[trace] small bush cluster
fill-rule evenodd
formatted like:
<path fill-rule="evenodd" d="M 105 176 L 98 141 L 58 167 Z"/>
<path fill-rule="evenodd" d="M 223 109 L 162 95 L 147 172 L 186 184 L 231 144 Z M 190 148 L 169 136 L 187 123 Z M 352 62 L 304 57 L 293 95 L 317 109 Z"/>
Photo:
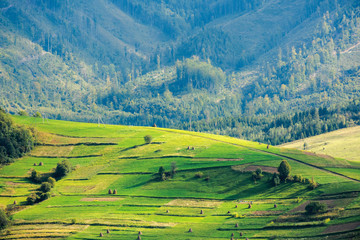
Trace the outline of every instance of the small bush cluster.
<path fill-rule="evenodd" d="M 262 170 L 263 169 L 259 168 L 257 169 L 255 170 L 257 171 L 252 172 L 252 177 L 254 181 L 262 179 L 264 175 L 262 174 Z"/>
<path fill-rule="evenodd" d="M 72 171 L 72 167 L 71 163 L 67 160 L 63 160 L 62 162 L 58 163 L 54 173 L 54 177 L 57 179 L 59 179 L 67 175 Z"/>
<path fill-rule="evenodd" d="M 204 172 L 197 172 L 196 174 L 195 172 L 195 177 L 198 178 L 202 178 L 204 174 L 202 173 Z"/>
<path fill-rule="evenodd" d="M 325 212 L 327 210 L 327 206 L 325 204 L 318 202 L 311 202 L 305 207 L 306 213 L 307 214 L 311 215 L 312 214 L 316 214 L 321 212 Z"/>
<path fill-rule="evenodd" d="M 32 193 L 27 199 L 27 203 L 30 205 L 49 199 L 51 196 L 50 192 L 51 190 L 55 185 L 56 180 L 54 178 L 50 177 L 47 180 L 47 181 L 41 183 L 41 187 L 40 185 L 39 191 Z M 31 177 L 34 175 L 32 171 L 31 176 Z M 40 180 L 40 177 L 39 178 Z"/>
<path fill-rule="evenodd" d="M 176 162 L 172 162 L 170 168 L 171 166 L 171 170 L 168 172 L 166 172 L 164 167 L 162 166 L 159 167 L 158 173 L 157 175 L 159 180 L 164 181 L 170 178 L 173 178 L 176 174 L 177 169 L 177 165 Z"/>

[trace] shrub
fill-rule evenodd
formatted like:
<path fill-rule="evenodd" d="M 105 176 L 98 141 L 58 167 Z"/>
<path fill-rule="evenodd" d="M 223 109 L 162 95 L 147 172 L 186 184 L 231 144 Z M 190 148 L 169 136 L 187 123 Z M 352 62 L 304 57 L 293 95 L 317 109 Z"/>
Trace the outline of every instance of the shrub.
<path fill-rule="evenodd" d="M 148 135 L 144 136 L 144 139 L 146 144 L 150 144 L 152 141 L 152 137 L 153 136 Z"/>
<path fill-rule="evenodd" d="M 48 192 L 44 192 L 43 194 L 42 192 L 39 198 L 39 201 L 43 201 L 49 199 L 51 196 L 52 195 Z"/>
<path fill-rule="evenodd" d="M 287 161 L 285 160 L 283 160 L 280 164 L 278 168 L 279 175 L 280 179 L 284 181 L 285 180 L 286 180 L 288 176 L 289 176 L 291 171 L 291 167 Z"/>
<path fill-rule="evenodd" d="M 77 220 L 74 218 L 75 219 L 71 219 L 71 224 L 76 224 Z"/>
<path fill-rule="evenodd" d="M 64 160 L 60 163 L 58 163 L 54 174 L 55 178 L 61 178 L 65 176 L 71 172 L 72 168 L 72 167 L 71 163 L 67 160 Z"/>
<path fill-rule="evenodd" d="M 34 182 L 36 183 L 40 181 L 40 174 L 34 169 L 33 169 L 30 174 L 30 179 Z"/>
<path fill-rule="evenodd" d="M 294 181 L 297 182 L 301 183 L 304 182 L 304 177 L 303 179 L 302 175 L 297 174 L 295 175 L 294 176 Z"/>
<path fill-rule="evenodd" d="M 51 191 L 51 187 L 52 187 L 50 183 L 48 182 L 43 182 L 40 187 L 40 190 L 44 193 L 50 192 Z"/>
<path fill-rule="evenodd" d="M 252 176 L 253 180 L 259 180 L 263 177 L 262 170 L 263 169 L 259 168 L 254 172 L 253 171 Z"/>
<path fill-rule="evenodd" d="M 54 187 L 56 182 L 56 180 L 54 178 L 50 177 L 49 177 L 47 181 L 51 186 L 52 187 Z"/>
<path fill-rule="evenodd" d="M 197 172 L 196 174 L 195 172 L 195 177 L 198 178 L 202 178 L 203 177 L 203 173 L 201 172 Z"/>
<path fill-rule="evenodd" d="M 28 197 L 27 198 L 27 204 L 32 205 L 36 203 L 39 199 L 38 195 L 34 193 L 33 193 Z"/>
<path fill-rule="evenodd" d="M 159 179 L 164 180 L 163 177 L 164 174 L 165 176 L 165 170 L 163 166 L 160 166 L 159 169 L 158 173 Z M 166 176 L 165 177 L 166 179 Z"/>
<path fill-rule="evenodd" d="M 309 183 L 308 188 L 313 190 L 317 188 L 318 187 L 318 183 L 312 179 L 313 180 L 309 180 Z"/>
<path fill-rule="evenodd" d="M 310 202 L 305 208 L 307 214 L 315 214 L 326 211 L 327 207 L 325 204 L 318 202 Z"/>
<path fill-rule="evenodd" d="M 10 223 L 10 222 L 4 210 L 0 208 L 0 230 L 3 229 L 5 229 Z"/>
<path fill-rule="evenodd" d="M 276 186 L 280 184 L 280 179 L 277 173 L 274 173 L 272 177 L 272 182 L 274 186 Z"/>

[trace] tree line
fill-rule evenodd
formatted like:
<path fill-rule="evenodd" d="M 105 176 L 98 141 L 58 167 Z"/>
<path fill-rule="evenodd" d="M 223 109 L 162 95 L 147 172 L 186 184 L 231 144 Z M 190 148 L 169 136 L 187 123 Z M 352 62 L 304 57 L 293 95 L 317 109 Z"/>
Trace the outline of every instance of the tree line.
<path fill-rule="evenodd" d="M 4 110 L 0 108 L 0 164 L 7 164 L 12 162 L 16 158 L 22 157 L 26 153 L 30 151 L 34 146 L 35 140 L 34 135 L 34 131 L 21 126 L 15 124 L 10 117 Z"/>

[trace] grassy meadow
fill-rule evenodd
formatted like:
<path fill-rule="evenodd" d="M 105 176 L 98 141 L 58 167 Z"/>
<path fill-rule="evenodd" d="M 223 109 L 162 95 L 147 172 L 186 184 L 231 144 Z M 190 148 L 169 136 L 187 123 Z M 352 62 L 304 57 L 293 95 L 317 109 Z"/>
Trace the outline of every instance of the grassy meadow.
<path fill-rule="evenodd" d="M 308 154 L 299 150 L 280 148 L 223 136 L 159 128 L 90 124 L 50 120 L 43 123 L 41 119 L 14 116 L 17 123 L 36 128 L 39 143 L 30 154 L 0 169 L 0 206 L 4 208 L 16 201 L 19 208 L 12 214 L 13 224 L 0 235 L 1 239 L 163 239 L 287 239 L 298 238 L 324 239 L 355 238 L 360 236 L 360 177 L 360 168 L 353 166 L 349 169 L 350 161 Z M 41 185 L 29 181 L 30 170 L 35 169 L 44 174 L 53 171 L 57 163 L 65 159 L 71 162 L 73 169 L 71 173 L 57 182 L 51 192 L 51 198 L 31 206 L 26 205 L 26 198 Z M 274 187 L 270 179 L 282 160 L 287 160 L 292 168 L 291 175 L 300 174 L 319 183 L 318 189 L 310 190 L 307 184 L 288 181 Z M 305 205 L 312 200 L 322 201 L 329 209 L 321 214 L 309 216 L 304 214 Z M 174 176 L 164 181 L 160 180 L 157 173 L 161 165 L 169 172 L 175 163 L 177 169 Z M 252 170 L 263 168 L 263 178 L 255 182 L 252 177 Z M 152 144 L 145 144 L 144 135 L 152 135 Z M 109 189 L 116 190 L 116 194 L 108 194 Z"/>
<path fill-rule="evenodd" d="M 359 149 L 360 141 L 360 126 L 355 126 L 357 127 L 346 128 L 312 137 L 280 145 L 282 147 L 290 148 L 294 148 L 302 150 L 304 149 L 304 143 L 308 144 L 307 145 L 306 150 L 319 154 L 323 154 L 338 158 L 346 159 L 353 162 L 360 163 L 360 147 Z"/>

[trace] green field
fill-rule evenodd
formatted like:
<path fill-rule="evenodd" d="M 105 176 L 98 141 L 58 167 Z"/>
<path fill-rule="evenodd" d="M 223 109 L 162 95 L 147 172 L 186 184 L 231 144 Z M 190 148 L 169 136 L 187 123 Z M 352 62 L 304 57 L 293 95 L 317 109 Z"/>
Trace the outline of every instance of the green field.
<path fill-rule="evenodd" d="M 304 143 L 307 143 L 307 147 L 306 150 L 312 152 L 319 154 L 323 154 L 328 155 L 333 157 L 346 159 L 351 161 L 359 163 L 360 161 L 360 126 L 355 127 L 347 128 L 312 137 L 288 143 L 281 145 L 281 147 L 291 148 L 295 148 L 300 150 L 304 150 Z"/>
<path fill-rule="evenodd" d="M 360 236 L 360 177 L 360 169 L 355 166 L 349 169 L 350 164 L 347 160 L 325 158 L 307 154 L 297 150 L 288 150 L 266 145 L 223 136 L 157 128 L 90 124 L 50 120 L 44 123 L 40 120 L 27 117 L 14 117 L 15 122 L 37 128 L 39 144 L 30 154 L 0 169 L 0 204 L 3 208 L 15 201 L 21 208 L 12 215 L 13 225 L 3 232 L 0 239 L 139 239 L 194 239 L 231 239 L 233 234 L 233 239 L 290 239 L 295 236 L 302 239 L 348 238 Z M 26 205 L 26 198 L 40 186 L 31 182 L 28 177 L 32 168 L 42 173 L 49 173 L 63 159 L 69 160 L 75 168 L 70 174 L 57 182 L 51 192 L 52 198 L 31 206 Z M 305 183 L 286 182 L 274 187 L 270 181 L 272 173 L 285 158 L 292 167 L 292 175 L 299 174 L 308 179 L 314 179 L 320 186 L 311 191 Z M 327 212 L 314 216 L 304 216 L 304 206 L 312 199 L 320 200 L 328 205 Z M 177 168 L 175 176 L 164 181 L 158 179 L 157 172 L 161 165 L 169 172 L 175 161 Z M 252 169 L 263 168 L 264 178 L 255 182 L 252 178 Z M 145 144 L 144 135 L 150 135 L 154 138 L 151 144 Z M 108 194 L 108 189 L 117 190 L 116 194 Z"/>

